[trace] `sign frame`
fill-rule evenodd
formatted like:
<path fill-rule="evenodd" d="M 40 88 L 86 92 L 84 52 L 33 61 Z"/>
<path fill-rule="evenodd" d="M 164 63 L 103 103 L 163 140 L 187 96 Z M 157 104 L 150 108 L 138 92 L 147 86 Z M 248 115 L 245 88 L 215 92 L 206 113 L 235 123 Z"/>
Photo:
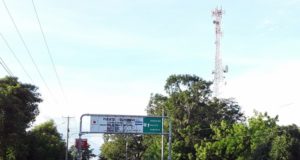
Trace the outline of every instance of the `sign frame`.
<path fill-rule="evenodd" d="M 171 152 L 172 130 L 172 126 L 171 119 L 165 116 L 151 116 L 133 115 L 123 115 L 105 114 L 82 114 L 80 118 L 79 135 L 79 143 L 81 143 L 81 138 L 83 134 L 125 134 L 142 135 L 152 135 L 150 134 L 157 135 L 168 135 L 169 139 L 168 146 L 169 153 L 168 154 L 168 160 L 171 160 Z M 128 117 L 145 118 L 161 118 L 161 124 L 162 122 L 161 129 L 161 133 L 123 133 L 125 132 L 119 133 L 108 133 L 96 132 L 92 132 L 82 131 L 82 118 L 88 116 L 102 116 L 123 117 Z M 169 119 L 169 131 L 168 133 L 164 132 L 164 124 L 163 126 L 164 119 Z M 81 160 L 82 156 L 81 146 L 79 144 L 78 155 L 78 160 Z"/>
<path fill-rule="evenodd" d="M 167 117 L 155 116 L 147 116 L 125 115 L 104 115 L 100 114 L 102 115 L 88 115 L 91 117 L 90 124 L 90 131 L 86 132 L 80 132 L 84 134 L 91 133 L 93 133 L 98 134 L 96 133 L 111 134 L 158 134 L 156 135 L 169 134 L 167 133 L 163 133 L 163 119 Z"/>

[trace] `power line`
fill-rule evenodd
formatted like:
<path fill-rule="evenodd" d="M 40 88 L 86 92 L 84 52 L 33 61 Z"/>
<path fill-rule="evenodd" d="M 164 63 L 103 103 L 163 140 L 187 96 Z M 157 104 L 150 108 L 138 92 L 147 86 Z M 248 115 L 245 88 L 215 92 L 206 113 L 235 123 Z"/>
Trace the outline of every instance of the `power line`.
<path fill-rule="evenodd" d="M 14 77 L 13 73 L 11 71 L 6 64 L 2 58 L 0 56 L 0 63 L 1 65 L 8 74 L 9 76 Z"/>
<path fill-rule="evenodd" d="M 24 72 L 29 79 L 30 79 L 33 84 L 34 82 L 33 80 L 26 70 L 24 66 L 19 59 L 13 50 L 10 46 L 8 42 L 2 33 L 0 33 L 0 35 L 7 47 L 13 55 L 16 60 L 21 67 Z"/>
<path fill-rule="evenodd" d="M 5 0 L 2 0 L 3 4 L 4 5 L 7 12 L 11 20 L 18 35 L 22 42 L 22 43 L 26 50 L 29 56 L 37 71 L 39 75 L 47 89 L 50 94 L 54 100 L 55 102 L 56 100 L 53 95 L 44 78 L 35 61 L 34 60 L 34 59 L 24 39 L 15 22 L 14 19 L 11 14 L 5 2 Z"/>
<path fill-rule="evenodd" d="M 13 77 L 14 75 L 13 74 L 4 61 L 0 56 L 0 61 L 1 65 L 8 74 L 8 75 Z"/>
<path fill-rule="evenodd" d="M 54 71 L 59 85 L 64 97 L 66 98 L 65 92 L 64 92 L 62 84 L 60 79 L 55 65 L 54 60 L 50 51 L 48 43 L 46 39 L 46 37 L 41 24 L 38 14 L 35 3 L 34 4 L 34 0 L 32 0 L 32 3 L 34 10 L 39 26 L 41 32 L 43 37 L 43 40 L 45 44 L 47 51 L 48 54 L 51 61 L 52 66 Z"/>

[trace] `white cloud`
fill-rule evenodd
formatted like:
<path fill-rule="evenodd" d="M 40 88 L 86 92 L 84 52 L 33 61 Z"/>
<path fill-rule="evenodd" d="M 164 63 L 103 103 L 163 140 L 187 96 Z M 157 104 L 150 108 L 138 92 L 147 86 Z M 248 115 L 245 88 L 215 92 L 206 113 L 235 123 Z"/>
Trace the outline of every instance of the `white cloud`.
<path fill-rule="evenodd" d="M 299 109 L 297 108 L 300 103 L 299 97 L 300 83 L 300 75 L 298 74 L 300 66 L 299 61 L 289 61 L 277 65 L 270 68 L 262 68 L 249 72 L 238 77 L 237 78 L 228 80 L 228 84 L 226 88 L 226 93 L 231 97 L 235 97 L 247 115 L 252 115 L 254 109 L 255 110 L 262 112 L 266 111 L 270 114 L 274 116 L 279 114 L 279 119 L 281 124 L 289 124 L 293 123 L 300 124 L 299 122 L 300 118 L 297 113 L 298 113 Z"/>

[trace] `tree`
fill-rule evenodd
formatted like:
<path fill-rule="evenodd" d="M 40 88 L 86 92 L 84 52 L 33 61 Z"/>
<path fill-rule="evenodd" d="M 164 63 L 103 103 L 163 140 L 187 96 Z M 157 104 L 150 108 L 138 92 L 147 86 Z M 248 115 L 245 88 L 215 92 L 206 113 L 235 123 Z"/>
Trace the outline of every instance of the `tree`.
<path fill-rule="evenodd" d="M 125 149 L 126 145 L 126 141 L 124 136 L 118 135 L 104 135 L 104 144 L 100 147 L 101 153 L 100 152 L 100 157 L 110 160 L 119 159 L 125 159 L 126 157 L 126 151 Z"/>
<path fill-rule="evenodd" d="M 68 160 L 75 160 L 78 154 L 77 147 L 76 149 L 75 145 L 72 145 L 68 151 Z"/>
<path fill-rule="evenodd" d="M 13 77 L 6 77 L 1 79 L 0 80 L 0 159 L 6 160 L 7 159 L 16 159 L 20 160 L 24 159 L 24 155 L 26 155 L 27 147 L 25 140 L 26 140 L 26 129 L 31 126 L 39 112 L 38 105 L 42 100 L 39 93 L 37 91 L 38 88 L 36 86 L 19 82 L 17 78 Z"/>
<path fill-rule="evenodd" d="M 211 125 L 211 128 L 214 134 L 211 139 L 206 139 L 199 144 L 195 146 L 197 153 L 197 159 L 202 160 L 230 160 L 234 159 L 243 160 L 265 160 L 269 159 L 278 160 L 282 160 L 299 159 L 300 141 L 300 133 L 297 126 L 294 125 L 285 127 L 280 127 L 275 123 L 278 121 L 278 117 L 273 118 L 267 115 L 267 113 L 264 114 L 256 112 L 254 116 L 248 119 L 248 123 L 234 123 L 232 126 L 224 121 L 221 122 L 221 125 Z"/>
<path fill-rule="evenodd" d="M 46 122 L 39 125 L 35 127 L 28 133 L 29 145 L 29 154 L 27 159 L 34 160 L 42 160 L 40 159 L 47 160 L 63 160 L 65 155 L 66 148 L 65 146 L 65 142 L 63 141 L 61 136 L 57 130 L 56 126 L 54 124 L 53 120 L 50 120 Z"/>
<path fill-rule="evenodd" d="M 278 125 L 276 124 L 278 121 L 278 116 L 274 117 L 275 118 L 270 117 L 267 113 L 261 114 L 263 113 L 258 113 L 256 112 L 254 117 L 252 117 L 248 120 L 249 126 L 248 128 L 250 137 L 250 152 L 248 155 L 254 160 L 259 159 L 263 160 L 266 159 L 270 159 L 269 153 L 271 149 L 271 145 L 274 138 L 275 137 L 277 136 L 278 132 Z"/>
<path fill-rule="evenodd" d="M 275 137 L 272 143 L 272 147 L 270 153 L 269 153 L 271 158 L 275 160 L 285 160 L 283 159 L 290 160 L 295 160 L 300 159 L 300 132 L 297 125 L 290 125 L 288 126 L 283 126 L 279 127 L 279 131 L 280 131 L 277 136 L 278 137 Z"/>
<path fill-rule="evenodd" d="M 289 159 L 293 160 L 300 159 L 300 133 L 297 125 L 283 126 L 277 125 L 278 117 L 271 117 L 266 113 L 263 114 L 256 112 L 254 116 L 245 121 L 245 118 L 241 112 L 239 105 L 230 99 L 218 99 L 211 96 L 210 83 L 196 76 L 188 75 L 171 75 L 167 80 L 165 87 L 166 95 L 160 94 L 152 94 L 146 110 L 148 115 L 162 116 L 162 112 L 172 124 L 172 159 L 179 160 L 183 159 L 214 160 L 230 160 L 234 159 L 241 160 L 246 160 Z M 118 135 L 108 135 L 104 137 L 104 143 L 101 147 L 101 152 L 100 159 L 106 160 L 117 159 L 125 159 L 125 137 Z M 147 135 L 140 139 L 141 143 L 135 143 L 140 150 L 141 159 L 160 159 L 161 144 L 159 136 Z M 164 128 L 168 128 L 168 124 L 165 120 Z M 165 141 L 164 147 L 167 146 Z"/>
<path fill-rule="evenodd" d="M 94 154 L 93 153 L 93 149 L 90 149 L 90 145 L 88 144 L 87 148 L 83 149 L 82 152 L 82 160 L 89 160 L 89 159 L 97 156 Z"/>
<path fill-rule="evenodd" d="M 244 120 L 243 114 L 240 112 L 240 108 L 234 101 L 227 99 L 217 99 L 212 97 L 210 88 L 211 82 L 206 81 L 194 75 L 171 75 L 167 80 L 165 87 L 167 95 L 165 96 L 158 94 L 151 97 L 147 110 L 148 114 L 155 115 L 161 115 L 162 110 L 164 110 L 166 114 L 172 122 L 172 132 L 173 140 L 172 145 L 173 159 L 195 159 L 196 151 L 194 146 L 199 143 L 205 138 L 209 138 L 212 134 L 212 131 L 208 129 L 210 125 L 219 122 L 223 120 L 231 124 L 240 121 Z"/>
<path fill-rule="evenodd" d="M 196 154 L 195 145 L 200 143 L 205 138 L 210 138 L 213 133 L 210 129 L 210 124 L 218 124 L 223 120 L 230 124 L 244 120 L 243 114 L 240 112 L 240 108 L 234 101 L 227 99 L 217 99 L 212 97 L 210 88 L 211 82 L 206 81 L 194 75 L 171 75 L 167 80 L 165 88 L 167 95 L 159 94 L 152 94 L 146 110 L 149 115 L 161 116 L 163 109 L 165 114 L 172 123 L 172 159 L 196 159 Z M 124 152 L 125 144 L 124 137 L 119 137 L 115 138 L 111 138 L 104 143 L 101 148 L 101 155 L 108 155 L 104 158 L 111 159 L 124 159 Z M 137 143 L 141 149 L 145 145 L 145 151 L 141 150 L 143 159 L 157 159 L 160 155 L 161 146 L 160 143 L 160 137 L 150 136 L 144 136 L 141 143 Z M 168 123 L 165 121 L 164 127 L 168 128 Z"/>
<path fill-rule="evenodd" d="M 88 143 L 87 148 L 82 148 L 82 160 L 89 160 L 89 159 L 97 156 L 94 154 L 93 153 L 93 149 L 90 149 L 90 145 Z M 69 150 L 69 152 L 68 150 L 70 157 L 69 155 L 69 160 L 73 160 L 77 159 L 78 153 L 78 152 L 77 148 L 73 145 L 72 145 Z"/>
<path fill-rule="evenodd" d="M 231 125 L 224 121 L 222 121 L 220 125 L 211 125 L 211 128 L 214 133 L 214 134 L 211 139 L 205 139 L 199 144 L 195 144 L 197 158 L 195 159 L 202 160 L 223 160 L 242 159 L 244 158 L 240 156 L 248 153 L 244 153 L 249 150 L 249 143 L 247 135 L 248 130 L 247 129 L 245 125 L 241 123 L 236 123 L 232 125 Z"/>
<path fill-rule="evenodd" d="M 161 136 L 153 135 L 146 135 L 144 139 L 143 145 L 144 144 L 146 146 L 145 150 L 143 154 L 143 159 L 146 160 L 161 159 Z M 167 159 L 168 155 L 168 149 L 167 140 L 165 137 L 164 144 L 164 159 Z"/>
<path fill-rule="evenodd" d="M 145 146 L 143 144 L 143 137 L 140 135 L 104 135 L 105 143 L 101 146 L 100 151 L 101 149 L 101 153 L 99 157 L 101 159 L 115 160 L 116 159 L 126 159 L 126 153 L 128 159 L 136 160 L 141 159 L 145 150 Z M 127 154 L 126 151 L 126 141 L 127 143 Z"/>

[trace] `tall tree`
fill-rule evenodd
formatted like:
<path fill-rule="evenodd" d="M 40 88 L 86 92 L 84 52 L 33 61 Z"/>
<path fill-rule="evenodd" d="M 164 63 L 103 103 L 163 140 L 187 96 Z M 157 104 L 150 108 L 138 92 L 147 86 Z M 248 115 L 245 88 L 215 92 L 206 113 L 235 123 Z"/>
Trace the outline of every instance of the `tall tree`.
<path fill-rule="evenodd" d="M 39 125 L 35 127 L 28 133 L 29 145 L 29 152 L 28 159 L 33 160 L 42 160 L 40 159 L 47 160 L 63 160 L 64 158 L 66 149 L 65 144 L 52 119 L 48 121 Z"/>
<path fill-rule="evenodd" d="M 27 147 L 25 142 L 26 136 L 26 129 L 31 126 L 39 112 L 38 105 L 42 100 L 39 93 L 37 91 L 38 88 L 36 86 L 19 82 L 17 78 L 13 77 L 6 77 L 1 79 L 0 80 L 0 159 L 6 160 L 7 159 L 16 159 L 21 160 L 25 158 Z"/>
<path fill-rule="evenodd" d="M 212 131 L 208 129 L 211 124 L 224 120 L 229 123 L 235 123 L 233 122 L 244 120 L 243 114 L 240 112 L 240 108 L 234 101 L 227 99 L 217 99 L 212 97 L 210 88 L 211 82 L 206 81 L 194 75 L 171 75 L 167 80 L 165 87 L 167 95 L 165 96 L 158 94 L 151 97 L 150 102 L 147 108 L 148 114 L 157 115 L 161 115 L 162 109 L 172 122 L 172 132 L 173 140 L 172 145 L 173 159 L 195 159 L 196 152 L 194 148 L 196 144 L 200 143 L 202 139 L 211 137 Z"/>
<path fill-rule="evenodd" d="M 210 88 L 211 82 L 206 81 L 194 75 L 171 75 L 167 80 L 165 87 L 166 95 L 160 94 L 156 94 L 152 95 L 146 110 L 149 115 L 161 116 L 163 109 L 165 114 L 172 123 L 172 155 L 173 159 L 196 159 L 196 151 L 194 146 L 202 141 L 203 139 L 211 137 L 213 133 L 210 129 L 210 124 L 217 124 L 223 120 L 231 124 L 235 123 L 237 121 L 243 121 L 244 119 L 243 115 L 240 110 L 240 108 L 234 101 L 227 99 L 217 99 L 212 97 Z M 144 136 L 143 142 L 138 145 L 145 146 L 145 150 L 142 155 L 143 159 L 156 159 L 160 157 L 160 152 L 161 148 L 160 141 L 160 137 L 148 136 Z M 101 148 L 101 153 L 109 155 L 122 156 L 119 152 L 123 153 L 124 145 L 124 140 L 121 136 L 116 139 L 111 139 L 105 142 Z M 121 159 L 125 157 L 117 157 L 115 158 L 107 158 L 110 159 Z M 168 124 L 169 123 L 164 123 L 166 129 Z"/>

